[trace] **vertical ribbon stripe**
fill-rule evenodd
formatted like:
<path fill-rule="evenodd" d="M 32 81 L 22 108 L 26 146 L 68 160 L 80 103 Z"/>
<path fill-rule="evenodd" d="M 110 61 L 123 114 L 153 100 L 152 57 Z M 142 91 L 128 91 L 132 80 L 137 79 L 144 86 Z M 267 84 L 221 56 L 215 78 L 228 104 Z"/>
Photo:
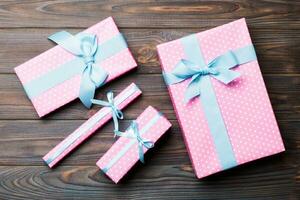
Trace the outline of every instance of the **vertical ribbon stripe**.
<path fill-rule="evenodd" d="M 131 147 L 139 141 L 135 140 L 130 140 L 124 147 L 121 151 L 119 151 L 117 155 L 113 158 L 110 161 L 102 170 L 105 173 L 107 173 L 110 168 L 121 158 L 122 158 Z M 139 130 L 140 135 L 142 135 L 148 131 L 159 119 L 162 115 L 161 113 L 157 113 L 144 127 Z"/>
<path fill-rule="evenodd" d="M 76 57 L 73 59 L 63 64 L 57 68 L 29 82 L 24 84 L 24 88 L 28 97 L 32 99 L 40 95 L 46 91 L 67 80 L 68 80 L 76 75 L 81 74 L 86 67 L 84 62 L 81 57 Z M 118 34 L 102 44 L 98 45 L 98 50 L 94 56 L 95 60 L 95 66 L 101 68 L 101 62 L 110 57 L 127 48 L 128 48 L 125 40 L 122 34 L 120 33 Z M 79 34 L 74 37 L 81 37 L 81 34 Z"/>
<path fill-rule="evenodd" d="M 83 137 L 87 134 L 89 130 L 93 129 L 95 125 L 96 124 L 105 117 L 109 114 L 111 113 L 111 109 L 107 108 L 109 109 L 101 110 L 98 112 L 88 121 L 80 128 L 78 129 L 68 137 L 60 143 L 58 149 L 50 156 L 45 161 L 48 165 L 59 156 L 69 147 L 78 140 Z M 114 103 L 117 107 L 119 105 L 140 89 L 135 85 L 129 89 L 124 95 L 117 98 Z"/>
<path fill-rule="evenodd" d="M 212 84 L 209 76 L 202 76 L 200 81 L 201 81 L 200 87 L 201 95 L 200 97 L 206 119 L 215 145 L 217 154 L 220 162 L 223 169 L 227 169 L 237 165 L 236 161 L 225 125 L 222 116 Z M 201 67 L 201 68 L 205 68 L 206 66 L 201 49 L 199 45 L 199 42 L 195 34 L 185 37 L 180 40 L 184 48 L 186 59 L 191 61 L 195 63 Z"/>

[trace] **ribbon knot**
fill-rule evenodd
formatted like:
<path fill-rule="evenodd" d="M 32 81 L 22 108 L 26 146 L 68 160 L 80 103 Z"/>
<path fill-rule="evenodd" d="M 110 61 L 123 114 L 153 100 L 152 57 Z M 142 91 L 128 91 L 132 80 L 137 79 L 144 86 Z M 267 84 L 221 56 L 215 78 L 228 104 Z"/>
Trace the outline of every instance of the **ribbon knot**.
<path fill-rule="evenodd" d="M 211 75 L 217 75 L 219 72 L 216 70 L 212 68 L 205 68 L 203 69 L 199 69 L 198 75 L 200 76 Z"/>
<path fill-rule="evenodd" d="M 123 119 L 123 114 L 121 110 L 115 105 L 114 99 L 113 92 L 109 91 L 107 94 L 107 97 L 108 101 L 106 101 L 94 99 L 91 100 L 92 103 L 95 104 L 110 108 L 112 112 L 112 116 L 114 124 L 114 132 L 120 131 L 119 130 L 119 129 L 118 119 Z M 116 136 L 116 135 L 117 134 L 113 135 Z"/>
<path fill-rule="evenodd" d="M 152 141 L 148 140 L 145 139 L 141 137 L 138 127 L 138 124 L 134 119 L 128 128 L 126 132 L 115 131 L 115 135 L 132 139 L 134 139 L 136 140 L 138 144 L 138 149 L 139 159 L 143 164 L 144 162 L 144 154 L 143 147 L 149 149 L 154 147 L 154 143 Z"/>
<path fill-rule="evenodd" d="M 80 33 L 74 36 L 69 33 L 65 31 L 61 31 L 50 36 L 49 39 L 55 42 L 60 46 L 69 52 L 76 56 L 81 60 L 83 67 L 79 95 L 79 97 L 83 104 L 88 108 L 90 108 L 92 104 L 91 101 L 95 94 L 95 90 L 99 87 L 104 84 L 107 77 L 108 77 L 108 73 L 100 66 L 96 64 L 95 56 L 98 51 L 98 43 L 97 36 L 93 34 L 84 33 Z"/>
<path fill-rule="evenodd" d="M 88 65 L 94 64 L 95 61 L 93 56 L 85 56 L 87 57 L 83 57 L 84 62 L 87 66 Z"/>

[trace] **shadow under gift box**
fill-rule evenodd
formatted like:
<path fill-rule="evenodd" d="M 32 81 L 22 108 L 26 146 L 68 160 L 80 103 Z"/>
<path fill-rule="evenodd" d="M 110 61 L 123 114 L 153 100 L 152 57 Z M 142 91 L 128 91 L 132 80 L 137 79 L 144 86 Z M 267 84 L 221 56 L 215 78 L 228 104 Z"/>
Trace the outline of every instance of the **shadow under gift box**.
<path fill-rule="evenodd" d="M 285 150 L 280 133 L 265 86 L 248 30 L 245 19 L 241 19 L 215 28 L 166 43 L 157 46 L 159 56 L 164 75 L 175 111 L 180 125 L 193 167 L 197 177 L 201 178 L 238 165 L 278 153 Z M 180 79 L 176 73 L 195 73 L 187 70 L 187 66 L 194 65 L 190 63 L 196 63 L 196 68 L 201 70 L 191 80 L 191 76 L 181 81 L 175 81 L 176 77 Z M 236 75 L 241 74 L 228 83 L 219 81 L 223 75 Z M 222 67 L 233 61 L 238 63 L 221 72 Z M 187 89 L 192 81 L 199 83 L 187 93 Z M 233 60 L 222 60 L 221 56 L 232 54 Z M 186 64 L 183 71 L 178 70 L 179 63 Z M 187 95 L 198 94 L 186 103 Z M 170 74 L 175 76 L 169 80 Z M 182 62 L 182 59 L 189 61 Z"/>
<path fill-rule="evenodd" d="M 50 49 L 15 68 L 15 71 L 23 86 L 27 95 L 31 101 L 39 116 L 41 117 L 74 100 L 79 97 L 80 87 L 83 73 L 80 67 L 70 64 L 76 59 L 81 60 L 58 45 Z M 99 61 L 95 67 L 101 66 L 108 74 L 104 84 L 118 77 L 137 66 L 124 38 L 118 29 L 112 17 L 109 17 L 82 32 L 85 33 L 95 34 L 97 36 L 98 46 L 97 55 L 99 55 Z"/>
<path fill-rule="evenodd" d="M 140 159 L 139 154 L 139 149 L 138 140 L 135 138 L 129 138 L 121 136 L 105 154 L 98 160 L 97 165 L 110 179 L 116 183 L 118 183 L 127 173 Z M 171 123 L 159 112 L 155 109 L 149 105 L 143 112 L 136 120 L 138 126 L 138 130 L 140 135 L 143 140 L 148 141 L 155 143 L 171 126 Z M 142 146 L 144 155 L 149 149 Z M 124 134 L 130 134 L 128 128 Z"/>

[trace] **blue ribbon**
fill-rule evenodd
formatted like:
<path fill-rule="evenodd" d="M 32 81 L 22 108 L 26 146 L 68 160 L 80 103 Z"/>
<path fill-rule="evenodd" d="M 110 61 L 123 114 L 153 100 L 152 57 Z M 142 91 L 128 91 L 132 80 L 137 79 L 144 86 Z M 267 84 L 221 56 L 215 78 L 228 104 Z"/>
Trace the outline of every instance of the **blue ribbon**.
<path fill-rule="evenodd" d="M 102 85 L 107 78 L 108 74 L 103 68 L 95 65 L 95 59 L 94 57 L 98 49 L 97 36 L 95 35 L 85 33 L 81 33 L 81 37 L 76 37 L 65 31 L 61 31 L 50 36 L 49 39 L 55 42 L 60 46 L 77 57 L 81 58 L 84 63 L 84 68 L 82 73 L 82 77 L 79 94 L 79 98 L 86 107 L 90 108 L 91 104 L 90 100 L 94 97 L 95 89 Z"/>
<path fill-rule="evenodd" d="M 129 138 L 132 138 L 132 140 L 126 144 L 122 150 L 116 154 L 116 156 L 112 158 L 108 164 L 101 170 L 105 173 L 121 158 L 125 155 L 128 150 L 137 142 L 138 142 L 138 147 L 139 159 L 143 164 L 144 162 L 144 157 L 143 146 L 146 148 L 152 148 L 154 145 L 154 143 L 148 140 L 141 138 L 141 134 L 142 135 L 148 131 L 151 127 L 155 125 L 162 115 L 161 113 L 157 113 L 152 119 L 147 122 L 145 126 L 140 129 L 138 127 L 136 121 L 133 121 L 126 131 L 125 133 L 121 132 L 116 132 L 117 135 Z"/>
<path fill-rule="evenodd" d="M 186 80 L 191 79 L 185 93 L 185 103 L 200 95 L 204 113 L 206 117 L 210 131 L 212 135 L 213 139 L 220 162 L 223 169 L 227 169 L 237 165 L 236 161 L 225 125 L 215 94 L 210 78 L 210 76 L 220 81 L 225 84 L 228 84 L 240 76 L 240 73 L 232 70 L 234 67 L 257 59 L 253 45 L 249 45 L 232 51 L 229 51 L 213 60 L 206 65 L 201 50 L 198 40 L 195 34 L 185 37 L 180 40 L 184 48 L 187 59 L 181 59 L 170 73 L 163 72 L 163 76 L 168 86 L 169 85 L 176 84 Z"/>
<path fill-rule="evenodd" d="M 117 131 L 118 133 L 119 129 L 118 119 L 123 119 L 123 114 L 121 110 L 117 108 L 114 101 L 113 92 L 111 92 L 111 91 L 107 93 L 107 97 L 108 101 L 99 100 L 95 99 L 93 99 L 90 101 L 94 104 L 100 105 L 105 107 L 109 107 L 111 110 L 113 120 L 114 124 L 114 128 L 115 136 Z"/>
<path fill-rule="evenodd" d="M 138 147 L 139 159 L 143 164 L 144 162 L 144 157 L 143 146 L 148 149 L 152 148 L 154 145 L 154 143 L 153 142 L 142 138 L 138 129 L 138 125 L 136 121 L 132 121 L 132 122 L 126 132 L 115 131 L 115 134 L 119 136 L 128 138 L 135 139 L 138 143 Z"/>
<path fill-rule="evenodd" d="M 181 82 L 191 78 L 185 94 L 185 102 L 189 101 L 195 97 L 200 95 L 201 91 L 201 79 L 205 76 L 210 76 L 220 81 L 225 84 L 228 84 L 232 81 L 239 77 L 240 77 L 240 73 L 232 70 L 231 69 L 237 66 L 251 61 L 256 60 L 256 56 L 253 44 L 245 47 L 232 51 L 231 50 L 220 56 L 219 56 L 207 64 L 207 67 L 201 67 L 203 66 L 191 61 L 185 59 L 181 59 L 175 67 L 171 73 L 164 73 L 164 77 L 167 84 L 169 85 Z"/>
<path fill-rule="evenodd" d="M 55 86 L 62 83 L 78 74 L 82 75 L 79 94 L 79 97 L 83 104 L 88 108 L 92 106 L 91 99 L 94 97 L 95 89 L 103 85 L 108 77 L 108 73 L 101 67 L 101 62 L 110 57 L 127 48 L 127 44 L 122 34 L 118 34 L 107 41 L 99 45 L 97 42 L 97 36 L 92 34 L 84 33 L 80 33 L 74 36 L 65 31 L 61 31 L 50 36 L 49 39 L 53 41 L 66 50 L 76 56 L 76 57 L 48 73 L 45 74 L 25 84 L 24 88 L 29 98 L 32 99 Z"/>

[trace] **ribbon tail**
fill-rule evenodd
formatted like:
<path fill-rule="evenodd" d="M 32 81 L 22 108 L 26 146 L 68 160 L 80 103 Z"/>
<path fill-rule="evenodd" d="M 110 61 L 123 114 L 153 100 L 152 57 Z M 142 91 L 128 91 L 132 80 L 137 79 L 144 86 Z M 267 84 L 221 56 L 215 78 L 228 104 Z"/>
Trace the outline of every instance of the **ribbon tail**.
<path fill-rule="evenodd" d="M 192 76 L 199 71 L 199 67 L 194 63 L 190 61 L 183 59 L 179 61 L 173 70 L 172 73 L 176 76 L 180 78 L 186 79 Z"/>
<path fill-rule="evenodd" d="M 92 66 L 91 79 L 95 84 L 96 88 L 98 88 L 103 85 L 104 85 L 106 78 L 107 80 L 108 75 L 107 71 L 102 68 L 101 66 L 96 64 Z"/>
<path fill-rule="evenodd" d="M 90 108 L 92 104 L 92 101 L 91 101 L 94 97 L 96 88 L 94 84 L 91 80 L 90 78 L 87 70 L 86 69 L 83 73 L 80 87 L 79 96 L 79 97 L 81 101 L 85 106 L 85 107 Z"/>
<path fill-rule="evenodd" d="M 91 99 L 92 104 L 94 104 L 106 107 L 110 106 L 110 104 L 108 102 L 97 99 Z"/>
<path fill-rule="evenodd" d="M 125 133 L 118 130 L 114 130 L 114 132 L 115 136 L 126 137 L 126 134 Z"/>
<path fill-rule="evenodd" d="M 186 79 L 180 78 L 176 76 L 171 73 L 165 72 L 163 71 L 162 73 L 164 80 L 167 85 L 169 85 L 181 82 L 185 80 Z"/>
<path fill-rule="evenodd" d="M 153 148 L 154 147 L 154 143 L 153 142 L 148 140 L 144 140 L 143 143 L 144 146 L 148 149 Z"/>
<path fill-rule="evenodd" d="M 112 109 L 112 114 L 114 125 L 114 132 L 118 132 L 119 130 L 118 118 L 117 117 L 113 110 Z M 116 134 L 113 136 L 116 137 Z"/>
<path fill-rule="evenodd" d="M 237 78 L 241 76 L 241 74 L 239 72 L 227 69 L 219 69 L 218 71 L 219 73 L 215 75 L 212 75 L 213 77 L 222 82 L 225 84 L 227 84 L 231 82 Z"/>
<path fill-rule="evenodd" d="M 189 101 L 195 97 L 200 95 L 201 89 L 200 85 L 201 83 L 201 76 L 197 76 L 199 77 L 194 78 L 189 84 L 186 90 L 185 95 L 185 103 L 189 102 Z"/>
<path fill-rule="evenodd" d="M 145 163 L 144 160 L 144 153 L 142 144 L 139 143 L 138 145 L 138 149 L 139 153 L 138 151 L 139 155 L 139 160 L 144 164 Z"/>

